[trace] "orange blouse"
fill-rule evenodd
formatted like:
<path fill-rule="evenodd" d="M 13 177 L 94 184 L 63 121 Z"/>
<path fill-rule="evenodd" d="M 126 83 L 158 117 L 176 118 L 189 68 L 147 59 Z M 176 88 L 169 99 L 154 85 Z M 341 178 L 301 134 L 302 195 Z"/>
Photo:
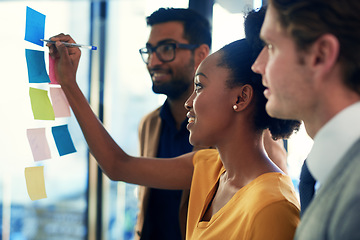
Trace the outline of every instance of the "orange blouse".
<path fill-rule="evenodd" d="M 213 149 L 206 149 L 196 153 L 193 160 L 194 170 L 189 203 L 187 230 L 187 239 L 223 239 L 262 240 L 266 239 L 287 240 L 293 239 L 294 234 L 299 221 L 299 214 L 300 208 L 291 179 L 287 176 L 280 173 L 267 173 L 260 176 L 239 190 L 224 207 L 219 210 L 209 221 L 201 221 L 202 217 L 214 194 L 218 182 L 221 175 L 225 170 L 220 159 L 217 151 Z"/>

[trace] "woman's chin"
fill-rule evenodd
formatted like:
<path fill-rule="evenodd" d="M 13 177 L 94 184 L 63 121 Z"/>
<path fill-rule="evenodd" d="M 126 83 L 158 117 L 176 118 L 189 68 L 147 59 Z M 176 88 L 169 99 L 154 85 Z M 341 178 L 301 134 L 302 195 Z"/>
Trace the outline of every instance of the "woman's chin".
<path fill-rule="evenodd" d="M 194 146 L 198 146 L 202 144 L 199 144 L 199 139 L 195 138 L 191 132 L 190 130 L 189 140 L 190 144 Z"/>

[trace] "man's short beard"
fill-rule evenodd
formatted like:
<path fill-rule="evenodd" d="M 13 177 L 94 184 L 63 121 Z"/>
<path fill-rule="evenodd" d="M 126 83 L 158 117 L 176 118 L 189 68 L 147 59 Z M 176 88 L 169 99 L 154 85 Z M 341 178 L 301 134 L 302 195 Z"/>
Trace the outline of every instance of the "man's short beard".
<path fill-rule="evenodd" d="M 164 94 L 169 98 L 175 100 L 176 100 L 182 97 L 189 89 L 192 85 L 183 81 L 175 81 L 167 83 L 166 83 L 159 85 L 154 85 L 153 83 L 152 89 L 154 93 L 160 94 Z"/>
<path fill-rule="evenodd" d="M 152 88 L 154 93 L 163 94 L 165 94 L 168 98 L 173 100 L 177 100 L 184 96 L 184 94 L 191 93 L 191 91 L 189 92 L 190 87 L 192 91 L 194 72 L 194 57 L 192 57 L 188 63 L 189 64 L 185 65 L 182 69 L 178 69 L 178 73 L 182 73 L 181 74 L 173 76 L 174 77 L 171 81 L 157 85 L 153 83 L 153 84 Z"/>

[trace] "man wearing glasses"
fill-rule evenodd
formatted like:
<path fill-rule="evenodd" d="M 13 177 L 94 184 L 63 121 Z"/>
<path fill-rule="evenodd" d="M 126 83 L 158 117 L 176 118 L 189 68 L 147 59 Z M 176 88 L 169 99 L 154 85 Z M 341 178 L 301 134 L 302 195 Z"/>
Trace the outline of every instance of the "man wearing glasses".
<path fill-rule="evenodd" d="M 162 106 L 145 116 L 140 123 L 139 131 L 141 156 L 154 157 L 175 157 L 193 150 L 189 142 L 189 133 L 186 128 L 187 120 L 186 115 L 187 111 L 184 107 L 185 102 L 193 91 L 193 79 L 196 69 L 200 63 L 209 53 L 211 45 L 211 30 L 210 25 L 204 17 L 189 9 L 161 8 L 147 17 L 147 23 L 151 28 L 151 32 L 145 47 L 139 50 L 141 56 L 147 67 L 153 83 L 152 90 L 158 94 L 164 94 L 168 97 Z M 166 190 L 140 187 L 139 196 L 139 211 L 135 235 L 135 239 L 170 239 L 175 240 L 184 238 L 186 221 L 188 192 L 177 190 Z"/>

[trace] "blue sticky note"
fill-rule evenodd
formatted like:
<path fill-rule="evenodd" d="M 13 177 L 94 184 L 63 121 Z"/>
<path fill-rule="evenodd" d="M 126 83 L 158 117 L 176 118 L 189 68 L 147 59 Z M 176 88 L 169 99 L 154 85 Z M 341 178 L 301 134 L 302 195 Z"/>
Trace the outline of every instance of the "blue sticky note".
<path fill-rule="evenodd" d="M 26 60 L 27 64 L 28 72 L 29 83 L 49 83 L 50 81 L 49 75 L 47 74 L 45 61 L 44 56 L 44 51 L 40 51 L 28 49 L 25 49 Z"/>
<path fill-rule="evenodd" d="M 43 47 L 43 42 L 39 39 L 44 39 L 45 23 L 45 15 L 40 13 L 29 7 L 27 7 L 26 10 L 26 21 L 25 36 L 25 40 Z"/>
<path fill-rule="evenodd" d="M 73 143 L 68 129 L 68 125 L 60 125 L 62 126 L 58 126 L 52 127 L 52 132 L 58 151 L 60 156 L 61 156 L 75 152 L 76 152 L 76 150 Z"/>

